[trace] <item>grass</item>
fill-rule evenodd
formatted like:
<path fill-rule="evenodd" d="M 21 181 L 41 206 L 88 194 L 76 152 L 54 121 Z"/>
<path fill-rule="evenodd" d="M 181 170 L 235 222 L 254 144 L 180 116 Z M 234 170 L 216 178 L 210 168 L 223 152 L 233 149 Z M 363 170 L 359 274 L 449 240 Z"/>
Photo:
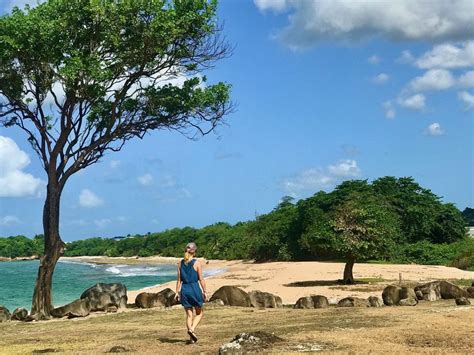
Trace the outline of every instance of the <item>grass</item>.
<path fill-rule="evenodd" d="M 102 353 L 112 351 L 159 353 L 216 353 L 222 344 L 230 341 L 237 334 L 243 332 L 263 332 L 277 336 L 283 340 L 268 345 L 266 350 L 273 352 L 288 352 L 314 349 L 327 351 L 404 353 L 425 351 L 474 353 L 474 306 L 456 307 L 452 299 L 438 302 L 423 302 L 415 307 L 351 308 L 332 308 L 310 310 L 297 310 L 288 308 L 259 310 L 251 308 L 223 307 L 205 309 L 204 319 L 197 332 L 201 339 L 196 344 L 188 345 L 184 322 L 184 312 L 180 309 L 168 309 L 130 310 L 126 312 L 113 314 L 95 314 L 86 318 L 27 323 L 15 322 L 0 323 L 0 352 L 4 354 L 54 352 Z"/>

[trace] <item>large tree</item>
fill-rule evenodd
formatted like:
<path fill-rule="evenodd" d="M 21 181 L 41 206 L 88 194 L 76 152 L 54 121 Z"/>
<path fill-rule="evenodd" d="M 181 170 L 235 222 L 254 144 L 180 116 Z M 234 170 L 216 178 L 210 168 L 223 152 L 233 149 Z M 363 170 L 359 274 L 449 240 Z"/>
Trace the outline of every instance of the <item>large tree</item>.
<path fill-rule="evenodd" d="M 179 131 L 192 139 L 211 132 L 231 109 L 228 84 L 205 85 L 206 78 L 201 73 L 229 53 L 229 48 L 219 35 L 220 29 L 216 21 L 216 2 L 211 0 L 49 0 L 34 8 L 14 9 L 11 14 L 0 17 L 0 120 L 4 127 L 16 126 L 25 132 L 28 140 L 39 157 L 47 176 L 46 196 L 43 210 L 44 254 L 41 258 L 32 303 L 32 316 L 37 319 L 48 319 L 53 306 L 51 290 L 53 272 L 58 258 L 63 254 L 65 245 L 60 237 L 59 224 L 61 194 L 71 175 L 97 162 L 107 152 L 117 152 L 131 138 L 143 138 L 148 131 L 162 129 Z"/>

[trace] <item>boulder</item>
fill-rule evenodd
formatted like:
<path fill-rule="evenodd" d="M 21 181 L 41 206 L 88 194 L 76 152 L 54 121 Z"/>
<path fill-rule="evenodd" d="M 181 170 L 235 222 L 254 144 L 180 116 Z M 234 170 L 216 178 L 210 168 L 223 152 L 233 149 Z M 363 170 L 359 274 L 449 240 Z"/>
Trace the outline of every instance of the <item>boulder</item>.
<path fill-rule="evenodd" d="M 434 301 L 440 299 L 453 299 L 461 297 L 469 297 L 469 292 L 445 280 L 439 281 L 434 281 L 420 285 L 415 287 L 415 291 L 421 291 L 424 300 L 430 301 Z"/>
<path fill-rule="evenodd" d="M 314 307 L 314 301 L 312 297 L 310 296 L 306 296 L 298 299 L 293 308 L 298 309 L 313 309 Z"/>
<path fill-rule="evenodd" d="M 374 296 L 369 296 L 367 300 L 369 304 L 370 307 L 382 307 L 384 305 L 383 301 L 380 297 Z"/>
<path fill-rule="evenodd" d="M 27 318 L 29 313 L 27 309 L 23 308 L 16 308 L 13 312 L 11 318 L 11 320 L 25 321 Z"/>
<path fill-rule="evenodd" d="M 219 349 L 219 355 L 223 354 L 234 353 L 240 354 L 251 353 L 255 353 L 266 352 L 270 351 L 274 343 L 282 342 L 283 339 L 275 335 L 260 331 L 250 333 L 241 333 L 234 337 L 232 341 L 228 343 L 222 345 Z"/>
<path fill-rule="evenodd" d="M 157 293 L 153 293 L 143 292 L 137 295 L 135 301 L 135 305 L 139 308 L 166 307 L 170 307 L 176 304 L 175 299 L 175 292 L 170 289 L 171 288 L 167 288 Z"/>
<path fill-rule="evenodd" d="M 206 307 L 208 308 L 209 307 L 220 307 L 225 305 L 223 301 L 220 299 L 216 299 L 212 301 L 206 303 Z"/>
<path fill-rule="evenodd" d="M 400 300 L 400 293 L 401 287 L 393 285 L 388 285 L 390 286 L 385 287 L 382 293 L 382 295 L 383 303 L 388 306 L 393 306 L 398 305 L 398 304 Z"/>
<path fill-rule="evenodd" d="M 126 308 L 127 300 L 127 290 L 125 285 L 117 283 L 107 284 L 103 283 L 99 283 L 94 286 L 90 288 L 83 292 L 80 298 L 83 299 L 89 299 L 90 303 L 90 311 L 103 311 L 112 306 L 116 306 L 118 308 Z"/>
<path fill-rule="evenodd" d="M 329 303 L 328 298 L 322 295 L 315 295 L 310 297 L 312 298 L 314 304 L 314 308 L 325 308 L 329 306 Z"/>
<path fill-rule="evenodd" d="M 61 318 L 66 316 L 69 318 L 81 317 L 85 317 L 89 314 L 91 310 L 91 306 L 90 301 L 87 297 L 83 299 L 79 299 L 72 302 L 66 305 L 56 308 L 51 311 L 51 315 L 56 318 Z"/>
<path fill-rule="evenodd" d="M 416 296 L 418 300 L 423 300 L 423 294 L 420 290 L 416 290 L 418 291 L 415 291 Z"/>
<path fill-rule="evenodd" d="M 418 300 L 415 298 L 410 297 L 410 298 L 401 299 L 398 304 L 400 306 L 416 306 L 418 304 Z"/>
<path fill-rule="evenodd" d="M 0 322 L 10 321 L 9 320 L 11 319 L 11 315 L 8 309 L 5 307 L 1 305 L 0 306 Z"/>
<path fill-rule="evenodd" d="M 223 286 L 214 293 L 210 299 L 211 302 L 217 299 L 221 299 L 225 305 L 232 306 L 247 307 L 251 307 L 251 303 L 249 295 L 246 292 L 239 288 L 234 286 Z"/>
<path fill-rule="evenodd" d="M 257 291 L 252 291 L 248 293 L 249 298 L 250 296 L 251 305 L 256 308 L 282 308 L 282 301 L 280 297 L 267 292 L 263 292 L 256 290 Z"/>
<path fill-rule="evenodd" d="M 456 298 L 455 301 L 456 305 L 471 305 L 471 302 L 465 297 L 458 297 L 460 298 Z"/>
<path fill-rule="evenodd" d="M 342 299 L 338 302 L 337 307 L 365 307 L 369 306 L 368 300 L 360 298 L 354 297 L 347 297 Z"/>
<path fill-rule="evenodd" d="M 471 286 L 467 288 L 466 291 L 468 292 L 469 298 L 474 298 L 474 286 Z"/>
<path fill-rule="evenodd" d="M 400 292 L 400 300 L 398 304 L 401 305 L 408 305 L 412 306 L 418 304 L 418 299 L 415 292 L 413 288 L 409 287 L 401 287 Z"/>

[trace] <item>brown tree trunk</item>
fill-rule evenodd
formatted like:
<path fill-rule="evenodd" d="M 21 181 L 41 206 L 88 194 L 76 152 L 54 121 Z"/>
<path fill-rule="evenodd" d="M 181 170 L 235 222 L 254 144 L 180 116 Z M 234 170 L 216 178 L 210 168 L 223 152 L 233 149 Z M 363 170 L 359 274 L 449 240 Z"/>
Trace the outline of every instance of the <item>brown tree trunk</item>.
<path fill-rule="evenodd" d="M 40 320 L 51 319 L 50 313 L 53 308 L 52 291 L 52 282 L 53 274 L 57 261 L 64 251 L 64 244 L 61 239 L 59 233 L 59 222 L 60 200 L 61 192 L 57 183 L 50 181 L 47 187 L 47 194 L 44 206 L 43 215 L 44 241 L 44 254 L 40 259 L 40 264 L 33 296 L 31 316 L 35 319 Z"/>
<path fill-rule="evenodd" d="M 354 262 L 355 264 L 355 259 L 351 258 L 349 258 L 345 265 L 343 277 L 343 283 L 346 284 L 354 284 L 353 270 Z"/>

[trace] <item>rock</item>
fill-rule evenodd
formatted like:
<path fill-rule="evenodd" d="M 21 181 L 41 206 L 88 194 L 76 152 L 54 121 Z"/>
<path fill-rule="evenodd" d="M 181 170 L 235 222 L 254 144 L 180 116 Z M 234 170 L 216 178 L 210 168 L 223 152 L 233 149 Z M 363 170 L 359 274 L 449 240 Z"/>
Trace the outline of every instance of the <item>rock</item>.
<path fill-rule="evenodd" d="M 415 298 L 410 297 L 410 298 L 401 299 L 398 304 L 400 306 L 414 306 L 418 304 L 418 300 Z"/>
<path fill-rule="evenodd" d="M 468 292 L 469 298 L 474 298 L 474 286 L 471 286 L 467 288 L 466 291 Z"/>
<path fill-rule="evenodd" d="M 469 292 L 445 280 L 435 281 L 416 286 L 414 291 L 421 291 L 423 295 L 423 300 L 434 301 L 440 299 L 453 299 L 461 297 L 469 297 Z"/>
<path fill-rule="evenodd" d="M 390 286 L 385 287 L 382 293 L 382 295 L 383 303 L 388 306 L 393 306 L 398 305 L 398 304 L 400 300 L 400 293 L 401 287 L 393 285 L 388 285 Z"/>
<path fill-rule="evenodd" d="M 1 305 L 0 306 L 0 322 L 10 321 L 9 320 L 11 319 L 11 315 L 8 309 L 5 307 Z"/>
<path fill-rule="evenodd" d="M 225 305 L 223 301 L 220 299 L 216 299 L 210 302 L 206 303 L 206 307 L 220 307 Z"/>
<path fill-rule="evenodd" d="M 382 307 L 384 304 L 382 299 L 376 296 L 369 296 L 367 300 L 369 304 L 370 307 Z"/>
<path fill-rule="evenodd" d="M 27 309 L 23 308 L 16 308 L 13 312 L 11 318 L 11 320 L 25 321 L 27 318 L 29 313 Z"/>
<path fill-rule="evenodd" d="M 94 286 L 90 288 L 83 292 L 80 298 L 83 299 L 88 298 L 90 302 L 91 311 L 102 311 L 106 310 L 109 306 L 115 306 L 118 308 L 126 308 L 127 300 L 127 290 L 125 285 L 117 283 L 107 284 L 103 283 L 99 283 Z"/>
<path fill-rule="evenodd" d="M 298 309 L 313 309 L 314 307 L 314 301 L 312 297 L 310 296 L 306 296 L 298 299 L 293 308 Z"/>
<path fill-rule="evenodd" d="M 264 332 L 259 331 L 251 333 L 241 333 L 234 337 L 234 339 L 230 342 L 222 345 L 219 349 L 219 354 L 237 353 L 241 354 L 246 353 L 255 353 L 265 351 L 265 349 L 269 349 L 275 343 L 283 341 L 283 339 L 277 336 Z"/>
<path fill-rule="evenodd" d="M 251 305 L 256 308 L 282 308 L 282 301 L 280 297 L 267 292 L 263 292 L 256 290 L 257 291 L 252 291 L 248 293 L 249 298 L 250 296 Z"/>
<path fill-rule="evenodd" d="M 415 291 L 416 296 L 418 300 L 423 300 L 423 294 L 420 290 L 416 290 L 418 291 Z"/>
<path fill-rule="evenodd" d="M 312 298 L 314 304 L 314 308 L 325 308 L 329 306 L 329 302 L 327 298 L 325 296 L 321 295 L 315 295 L 310 297 Z"/>
<path fill-rule="evenodd" d="M 116 306 L 113 306 L 109 307 L 106 309 L 106 313 L 116 313 L 118 312 L 118 308 Z"/>
<path fill-rule="evenodd" d="M 250 307 L 251 305 L 250 297 L 246 292 L 239 288 L 234 286 L 223 286 L 214 293 L 210 299 L 211 302 L 217 299 L 221 299 L 225 305 L 231 306 Z"/>
<path fill-rule="evenodd" d="M 176 303 L 174 299 L 176 294 L 169 287 L 157 293 L 151 293 L 143 292 L 137 295 L 135 301 L 135 305 L 139 308 L 166 307 L 174 306 Z"/>
<path fill-rule="evenodd" d="M 66 305 L 56 308 L 51 311 L 51 315 L 54 317 L 59 318 L 67 316 L 68 318 L 85 317 L 90 314 L 91 308 L 90 300 L 87 298 L 84 299 L 79 299 L 72 302 Z"/>
<path fill-rule="evenodd" d="M 471 302 L 465 297 L 458 297 L 460 298 L 456 298 L 455 301 L 456 305 L 471 305 Z"/>
<path fill-rule="evenodd" d="M 368 300 L 360 298 L 354 297 L 347 297 L 342 299 L 338 302 L 337 307 L 365 307 L 369 306 Z"/>

